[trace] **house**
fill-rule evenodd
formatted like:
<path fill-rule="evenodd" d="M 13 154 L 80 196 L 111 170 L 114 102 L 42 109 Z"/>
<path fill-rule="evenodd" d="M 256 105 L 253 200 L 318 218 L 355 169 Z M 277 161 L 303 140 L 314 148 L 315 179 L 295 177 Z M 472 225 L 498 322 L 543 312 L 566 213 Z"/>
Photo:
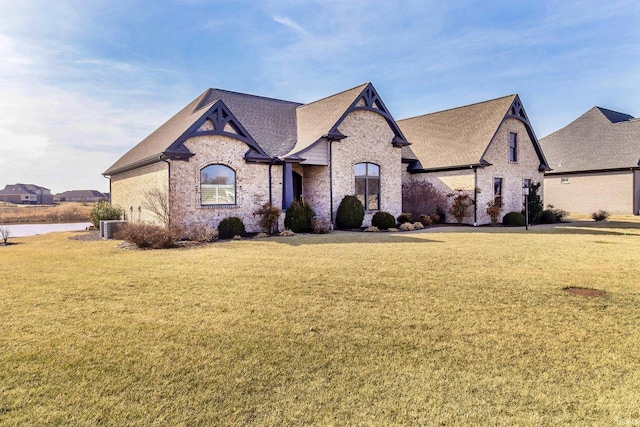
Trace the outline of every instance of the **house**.
<path fill-rule="evenodd" d="M 463 222 L 477 225 L 490 223 L 491 219 L 486 210 L 489 203 L 494 202 L 502 207 L 501 216 L 512 211 L 520 212 L 524 208 L 523 186 L 543 182 L 545 172 L 549 167 L 518 95 L 510 95 L 496 99 L 397 121 L 398 125 L 412 145 L 403 147 L 403 158 L 409 163 L 403 179 L 406 185 L 422 181 L 430 183 L 442 194 L 450 194 L 460 190 L 466 193 L 473 202 Z"/>
<path fill-rule="evenodd" d="M 366 208 L 365 223 L 370 222 L 373 213 L 382 210 L 398 215 L 401 211 L 402 150 L 408 143 L 371 83 L 370 82 L 314 102 L 306 104 L 217 89 L 208 89 L 113 164 L 103 175 L 110 178 L 111 203 L 124 207 L 126 219 L 137 221 L 156 221 L 149 207 L 151 193 L 166 199 L 171 219 L 186 225 L 206 223 L 216 226 L 222 219 L 232 216 L 240 217 L 249 231 L 259 231 L 258 219 L 252 213 L 265 202 L 286 210 L 294 199 L 303 198 L 310 203 L 319 219 L 333 221 L 340 202 L 345 195 L 358 194 Z"/>
<path fill-rule="evenodd" d="M 97 202 L 101 200 L 108 200 L 108 196 L 103 193 L 96 190 L 70 190 L 54 195 L 54 202 L 58 203 L 61 202 L 74 202 L 93 203 Z"/>
<path fill-rule="evenodd" d="M 0 190 L 0 201 L 13 203 L 16 204 L 53 204 L 53 197 L 51 194 L 49 189 L 32 184 L 23 184 L 19 183 L 12 185 L 6 185 L 4 189 Z"/>
<path fill-rule="evenodd" d="M 539 141 L 550 161 L 553 170 L 545 173 L 544 195 L 546 203 L 573 213 L 591 213 L 602 209 L 619 214 L 640 214 L 640 120 L 630 115 L 598 107 L 594 107 L 569 124 Z"/>

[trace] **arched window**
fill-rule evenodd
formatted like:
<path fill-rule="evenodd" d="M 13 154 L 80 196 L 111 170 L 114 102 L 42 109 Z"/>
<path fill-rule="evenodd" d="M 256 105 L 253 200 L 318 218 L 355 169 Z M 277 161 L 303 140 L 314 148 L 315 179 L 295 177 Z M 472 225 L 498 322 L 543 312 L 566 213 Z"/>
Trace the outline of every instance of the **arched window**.
<path fill-rule="evenodd" d="M 380 182 L 380 168 L 378 165 L 371 163 L 359 163 L 354 166 L 355 184 L 355 191 L 356 195 L 363 205 L 366 210 L 379 210 Z"/>
<path fill-rule="evenodd" d="M 234 170 L 224 165 L 218 164 L 214 164 L 203 168 L 200 172 L 200 183 L 201 205 L 232 205 L 236 203 L 236 178 Z"/>

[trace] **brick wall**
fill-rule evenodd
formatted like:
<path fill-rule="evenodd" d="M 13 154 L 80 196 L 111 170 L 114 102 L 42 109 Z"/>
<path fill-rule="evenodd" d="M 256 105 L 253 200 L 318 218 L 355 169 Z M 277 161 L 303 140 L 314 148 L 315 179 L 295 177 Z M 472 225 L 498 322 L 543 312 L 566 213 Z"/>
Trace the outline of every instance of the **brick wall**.
<path fill-rule="evenodd" d="M 156 188 L 166 190 L 168 187 L 168 164 L 164 162 L 159 162 L 141 168 L 115 175 L 111 177 L 111 203 L 124 209 L 125 213 L 125 219 L 132 221 L 141 221 L 159 223 L 157 217 L 150 211 L 144 208 L 145 203 L 145 194 L 150 190 Z"/>

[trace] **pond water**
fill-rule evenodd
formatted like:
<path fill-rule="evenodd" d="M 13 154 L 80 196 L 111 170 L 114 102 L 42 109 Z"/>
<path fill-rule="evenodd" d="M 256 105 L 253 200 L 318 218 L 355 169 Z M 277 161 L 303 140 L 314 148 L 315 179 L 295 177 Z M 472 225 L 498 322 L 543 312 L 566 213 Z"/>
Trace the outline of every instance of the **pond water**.
<path fill-rule="evenodd" d="M 21 237 L 32 236 L 40 234 L 45 234 L 53 232 L 68 231 L 82 231 L 92 224 L 89 222 L 83 222 L 81 223 L 72 223 L 50 224 L 22 224 L 0 225 L 0 226 L 7 227 L 10 231 L 10 237 Z"/>

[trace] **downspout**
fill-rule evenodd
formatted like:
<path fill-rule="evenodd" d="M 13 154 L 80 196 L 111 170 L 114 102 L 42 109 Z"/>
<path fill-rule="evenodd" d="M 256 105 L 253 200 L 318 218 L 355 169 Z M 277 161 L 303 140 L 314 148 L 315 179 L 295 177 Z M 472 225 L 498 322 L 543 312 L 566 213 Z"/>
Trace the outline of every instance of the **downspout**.
<path fill-rule="evenodd" d="M 269 181 L 269 205 L 272 206 L 272 173 L 273 159 L 272 161 L 269 165 L 268 173 Z"/>
<path fill-rule="evenodd" d="M 477 177 L 477 166 L 473 166 L 474 174 L 474 227 L 478 226 L 477 221 L 477 196 L 478 192 Z"/>
<path fill-rule="evenodd" d="M 171 199 L 171 165 L 170 161 L 165 159 L 161 157 L 160 160 L 161 160 L 167 163 L 168 167 L 168 181 L 167 185 L 168 211 L 169 209 L 168 216 L 169 216 L 168 220 L 169 224 L 166 225 L 171 225 L 172 220 L 171 219 L 172 208 Z"/>
<path fill-rule="evenodd" d="M 331 224 L 336 225 L 334 224 L 333 203 L 333 190 L 332 167 L 332 144 L 333 140 L 332 139 L 328 139 L 329 145 L 329 178 L 330 178 L 329 182 L 330 186 L 329 190 L 330 194 L 330 218 Z"/>

